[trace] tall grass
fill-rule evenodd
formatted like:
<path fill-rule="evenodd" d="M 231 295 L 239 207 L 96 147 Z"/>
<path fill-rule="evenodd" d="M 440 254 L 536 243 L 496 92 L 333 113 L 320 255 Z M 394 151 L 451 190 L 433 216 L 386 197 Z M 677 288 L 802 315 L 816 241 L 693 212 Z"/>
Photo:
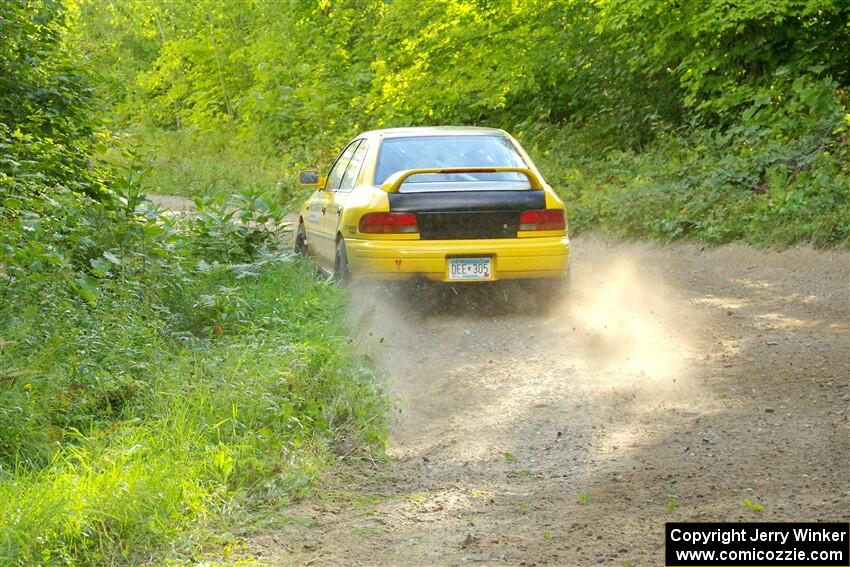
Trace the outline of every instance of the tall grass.
<path fill-rule="evenodd" d="M 221 193 L 227 194 L 260 193 L 279 200 L 286 199 L 295 188 L 297 171 L 309 166 L 302 148 L 281 146 L 244 133 L 234 126 L 225 124 L 205 130 L 189 127 L 178 130 L 170 130 L 137 124 L 127 128 L 118 135 L 121 144 L 101 157 L 107 162 L 115 165 L 135 167 L 145 171 L 141 184 L 146 193 L 184 196 L 188 197 Z"/>
<path fill-rule="evenodd" d="M 55 273 L 15 288 L 0 308 L 0 564 L 133 564 L 196 555 L 210 543 L 201 537 L 203 525 L 225 521 L 234 514 L 279 505 L 303 495 L 328 463 L 339 455 L 380 454 L 383 449 L 385 400 L 369 366 L 348 348 L 342 295 L 336 287 L 315 279 L 311 268 L 288 255 L 262 224 L 240 222 L 240 215 L 264 219 L 229 202 L 205 211 L 192 221 L 158 219 L 146 227 L 162 240 L 145 242 L 153 249 L 170 252 L 157 263 L 155 254 L 138 265 L 112 245 L 122 264 L 97 277 L 94 298 Z M 264 212 L 268 207 L 252 197 L 241 202 Z M 135 245 L 132 253 L 141 254 L 145 246 Z"/>

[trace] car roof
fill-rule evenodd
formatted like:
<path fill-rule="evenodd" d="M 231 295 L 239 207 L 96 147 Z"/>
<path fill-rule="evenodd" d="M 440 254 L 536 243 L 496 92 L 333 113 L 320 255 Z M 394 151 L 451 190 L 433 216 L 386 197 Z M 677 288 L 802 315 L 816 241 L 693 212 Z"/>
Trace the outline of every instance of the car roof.
<path fill-rule="evenodd" d="M 375 136 L 385 138 L 424 136 L 487 135 L 505 135 L 503 130 L 496 128 L 461 126 L 430 126 L 428 127 L 414 127 L 392 128 L 369 131 L 362 134 L 362 136 Z"/>

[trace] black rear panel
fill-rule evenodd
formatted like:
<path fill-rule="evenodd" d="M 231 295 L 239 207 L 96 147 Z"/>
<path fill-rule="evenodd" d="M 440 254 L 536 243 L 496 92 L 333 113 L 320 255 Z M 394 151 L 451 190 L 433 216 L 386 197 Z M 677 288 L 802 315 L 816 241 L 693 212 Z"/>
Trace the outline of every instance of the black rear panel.
<path fill-rule="evenodd" d="M 519 191 L 471 191 L 420 193 L 389 193 L 390 210 L 394 212 L 412 212 L 417 214 L 421 240 L 508 238 L 515 237 L 518 229 L 519 216 L 523 210 L 545 209 L 545 193 L 540 190 L 523 190 Z"/>
<path fill-rule="evenodd" d="M 520 212 L 508 211 L 504 212 L 500 211 L 490 212 L 483 211 L 475 212 L 416 213 L 420 232 L 420 238 L 424 240 L 459 239 L 511 238 L 516 236 Z"/>

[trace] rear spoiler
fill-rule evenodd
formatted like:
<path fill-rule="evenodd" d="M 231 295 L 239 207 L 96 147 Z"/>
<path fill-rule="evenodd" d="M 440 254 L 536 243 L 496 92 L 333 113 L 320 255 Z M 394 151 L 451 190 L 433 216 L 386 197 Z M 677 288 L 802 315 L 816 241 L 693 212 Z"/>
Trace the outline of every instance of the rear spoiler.
<path fill-rule="evenodd" d="M 543 189 L 543 183 L 537 174 L 528 168 L 514 167 L 457 167 L 451 168 L 413 169 L 400 171 L 393 174 L 381 185 L 381 189 L 389 193 L 394 193 L 398 191 L 403 182 L 413 175 L 424 174 L 445 174 L 468 173 L 494 173 L 511 172 L 524 174 L 528 179 L 532 189 Z"/>

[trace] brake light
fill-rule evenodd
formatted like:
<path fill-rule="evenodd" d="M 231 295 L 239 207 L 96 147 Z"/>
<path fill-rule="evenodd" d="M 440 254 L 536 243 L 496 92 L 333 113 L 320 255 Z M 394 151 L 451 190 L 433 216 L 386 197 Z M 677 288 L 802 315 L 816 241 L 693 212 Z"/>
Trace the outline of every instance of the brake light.
<path fill-rule="evenodd" d="M 523 212 L 520 217 L 519 226 L 519 231 L 535 231 L 558 230 L 565 230 L 566 226 L 564 210 L 560 209 L 547 209 L 543 210 L 532 210 Z"/>
<path fill-rule="evenodd" d="M 412 213 L 394 213 L 383 212 L 379 213 L 369 213 L 360 218 L 359 229 L 361 233 L 380 234 L 419 233 L 416 215 Z"/>

